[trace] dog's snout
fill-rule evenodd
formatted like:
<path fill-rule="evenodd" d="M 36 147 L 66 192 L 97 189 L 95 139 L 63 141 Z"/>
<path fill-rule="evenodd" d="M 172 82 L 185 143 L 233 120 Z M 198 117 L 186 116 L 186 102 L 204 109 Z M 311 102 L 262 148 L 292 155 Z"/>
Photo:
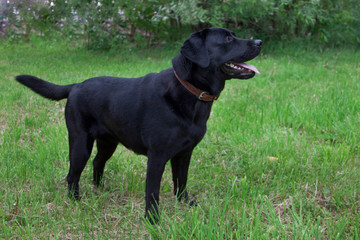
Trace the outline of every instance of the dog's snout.
<path fill-rule="evenodd" d="M 262 41 L 260 40 L 254 40 L 254 45 L 258 47 L 261 47 L 262 45 Z"/>

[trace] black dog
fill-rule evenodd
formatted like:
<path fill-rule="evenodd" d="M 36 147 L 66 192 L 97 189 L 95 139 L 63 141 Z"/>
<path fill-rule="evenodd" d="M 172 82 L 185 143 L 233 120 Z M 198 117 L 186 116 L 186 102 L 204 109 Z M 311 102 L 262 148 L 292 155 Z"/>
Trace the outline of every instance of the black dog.
<path fill-rule="evenodd" d="M 70 169 L 67 177 L 69 192 L 72 197 L 79 200 L 79 182 L 80 176 L 90 156 L 95 140 L 97 145 L 98 152 L 93 162 L 94 167 L 93 178 L 95 185 L 99 185 L 103 174 L 106 161 L 112 156 L 119 142 L 136 153 L 148 156 L 146 183 L 146 218 L 152 216 L 153 220 L 158 221 L 158 208 L 160 184 L 165 165 L 170 158 L 171 160 L 174 188 L 174 193 L 180 201 L 183 197 L 187 201 L 186 183 L 191 155 L 194 148 L 202 139 L 206 131 L 206 123 L 209 117 L 213 101 L 217 99 L 225 85 L 225 81 L 232 78 L 245 79 L 251 78 L 258 72 L 256 67 L 243 63 L 259 55 L 261 48 L 261 40 L 243 40 L 235 37 L 234 32 L 221 28 L 209 28 L 193 34 L 184 43 L 179 54 L 172 61 L 173 67 L 157 73 L 152 73 L 139 78 L 98 77 L 89 79 L 81 83 L 62 86 L 47 82 L 33 76 L 25 75 L 17 76 L 16 80 L 44 97 L 54 100 L 68 98 L 65 110 L 66 122 L 69 134 L 69 147 Z"/>

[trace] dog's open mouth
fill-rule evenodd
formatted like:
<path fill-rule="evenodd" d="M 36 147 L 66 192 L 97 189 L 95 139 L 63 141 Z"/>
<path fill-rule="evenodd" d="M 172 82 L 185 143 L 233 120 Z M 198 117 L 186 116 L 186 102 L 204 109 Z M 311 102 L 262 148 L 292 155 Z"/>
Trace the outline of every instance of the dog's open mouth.
<path fill-rule="evenodd" d="M 260 73 L 255 66 L 244 63 L 228 62 L 221 66 L 222 71 L 226 74 L 233 77 L 246 78 L 250 78 L 254 76 L 256 74 L 254 73 L 260 74 Z"/>

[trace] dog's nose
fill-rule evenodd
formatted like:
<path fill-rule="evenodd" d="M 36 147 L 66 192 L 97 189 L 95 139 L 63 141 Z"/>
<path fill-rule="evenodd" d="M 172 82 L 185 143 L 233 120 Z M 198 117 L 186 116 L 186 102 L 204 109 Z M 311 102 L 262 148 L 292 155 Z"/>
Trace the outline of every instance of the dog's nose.
<path fill-rule="evenodd" d="M 262 41 L 260 40 L 254 40 L 254 45 L 258 47 L 261 47 L 262 45 Z"/>

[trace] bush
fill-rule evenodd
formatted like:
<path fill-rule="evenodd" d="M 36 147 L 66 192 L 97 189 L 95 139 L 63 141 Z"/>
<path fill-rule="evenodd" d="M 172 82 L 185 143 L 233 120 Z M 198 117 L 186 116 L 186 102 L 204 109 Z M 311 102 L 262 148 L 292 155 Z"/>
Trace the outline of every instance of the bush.
<path fill-rule="evenodd" d="M 266 40 L 289 40 L 300 38 L 333 45 L 352 44 L 360 44 L 360 12 L 360 2 L 356 0 L 333 1 L 329 0 L 265 0 L 261 1 L 241 0 L 190 0 L 176 1 L 166 0 L 154 1 L 126 0 L 122 1 L 102 0 L 16 0 L 9 1 L 0 0 L 0 21 L 2 18 L 1 36 L 13 39 L 22 38 L 28 40 L 31 33 L 47 37 L 56 32 L 66 37 L 75 37 L 83 39 L 86 46 L 91 49 L 109 49 L 122 42 L 127 41 L 143 45 L 150 45 L 182 39 L 192 31 L 211 26 L 224 27 L 229 28 L 247 38 L 254 37 Z"/>

